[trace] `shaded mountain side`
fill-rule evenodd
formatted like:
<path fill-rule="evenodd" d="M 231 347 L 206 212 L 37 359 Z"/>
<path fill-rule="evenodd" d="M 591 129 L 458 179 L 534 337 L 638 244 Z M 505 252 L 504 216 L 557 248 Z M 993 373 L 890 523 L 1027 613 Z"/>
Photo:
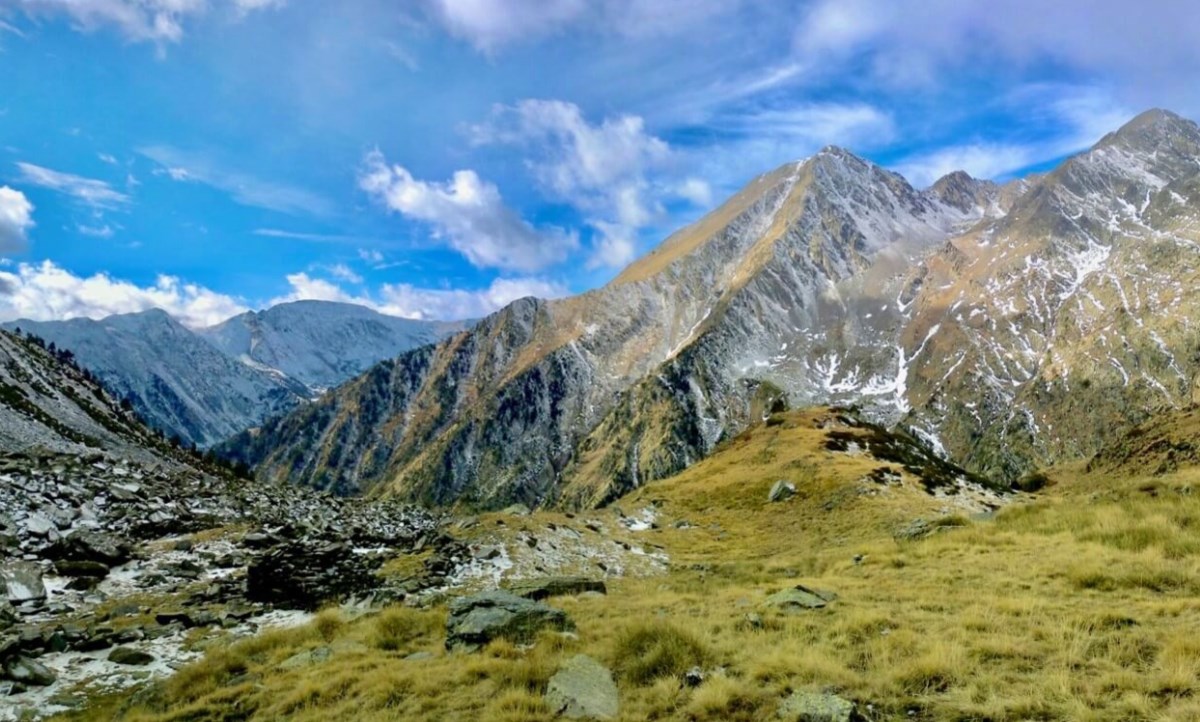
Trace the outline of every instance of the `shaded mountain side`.
<path fill-rule="evenodd" d="M 303 301 L 278 305 L 264 311 L 245 313 L 208 329 L 187 329 L 161 310 L 112 316 L 99 321 L 83 318 L 52 322 L 17 321 L 4 326 L 29 330 L 63 348 L 67 348 L 114 393 L 130 400 L 137 412 L 154 427 L 189 444 L 206 447 L 289 410 L 325 389 L 358 375 L 376 363 L 416 347 L 433 343 L 463 328 L 465 324 L 418 321 L 391 317 L 357 305 L 316 301 Z"/>
<path fill-rule="evenodd" d="M 1166 410 L 1150 415 L 1147 420 L 1118 438 L 1110 440 L 1087 464 L 1086 471 L 1134 476 L 1170 474 L 1183 469 L 1200 466 L 1200 406 L 1193 404 L 1185 408 L 1171 411 Z"/>
<path fill-rule="evenodd" d="M 307 387 L 278 373 L 251 367 L 226 355 L 160 310 L 115 316 L 99 321 L 81 318 L 58 322 L 17 321 L 6 326 L 34 333 L 61 348 L 70 349 L 80 364 L 90 370 L 114 395 L 127 400 L 151 426 L 194 446 L 206 447 L 268 417 L 288 411 L 309 394 Z"/>
<path fill-rule="evenodd" d="M 366 307 L 352 304 L 308 300 L 280 304 L 262 311 L 251 311 L 196 332 L 230 357 L 277 371 L 315 390 L 335 386 L 363 372 L 383 359 L 391 358 L 411 349 L 435 343 L 467 327 L 470 322 L 442 322 L 417 320 L 388 316 Z"/>

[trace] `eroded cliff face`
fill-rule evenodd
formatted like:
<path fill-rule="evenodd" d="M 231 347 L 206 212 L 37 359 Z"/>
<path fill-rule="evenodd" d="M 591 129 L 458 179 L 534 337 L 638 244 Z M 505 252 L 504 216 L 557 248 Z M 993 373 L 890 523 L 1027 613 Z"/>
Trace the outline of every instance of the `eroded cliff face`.
<path fill-rule="evenodd" d="M 450 340 L 385 363 L 319 400 L 230 443 L 228 453 L 257 466 L 261 475 L 352 493 L 371 491 L 437 503 L 497 507 L 513 502 L 594 505 L 684 468 L 778 405 L 855 404 L 882 423 L 903 425 L 936 450 L 982 474 L 1007 481 L 1036 464 L 1093 454 L 1108 433 L 1141 420 L 1154 406 L 1191 400 L 1198 347 L 1191 328 L 1199 244 L 1195 228 L 1200 204 L 1200 128 L 1170 113 L 1152 111 L 1048 175 L 999 186 L 956 173 L 919 192 L 900 177 L 835 147 L 761 177 L 708 216 L 671 237 L 604 288 L 562 301 L 521 300 Z"/>

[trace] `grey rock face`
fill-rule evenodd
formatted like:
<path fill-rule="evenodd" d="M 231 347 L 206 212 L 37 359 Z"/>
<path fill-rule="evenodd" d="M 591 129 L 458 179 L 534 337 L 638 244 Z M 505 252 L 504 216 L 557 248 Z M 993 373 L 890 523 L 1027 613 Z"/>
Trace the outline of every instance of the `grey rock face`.
<path fill-rule="evenodd" d="M 6 588 L 7 599 L 10 603 L 19 604 L 24 602 L 42 600 L 46 598 L 46 593 L 41 568 L 36 562 L 11 561 L 0 565 L 0 580 Z"/>
<path fill-rule="evenodd" d="M 600 720 L 615 719 L 619 713 L 619 693 L 611 671 L 595 660 L 585 655 L 577 655 L 566 662 L 558 672 L 550 679 L 545 696 L 545 704 L 553 713 L 569 719 Z"/>
<path fill-rule="evenodd" d="M 446 649 L 474 651 L 495 639 L 506 639 L 520 643 L 528 643 L 534 640 L 537 633 L 543 629 L 570 631 L 574 630 L 574 624 L 563 611 L 506 592 L 492 591 L 454 600 L 450 605 L 450 615 L 447 621 Z"/>

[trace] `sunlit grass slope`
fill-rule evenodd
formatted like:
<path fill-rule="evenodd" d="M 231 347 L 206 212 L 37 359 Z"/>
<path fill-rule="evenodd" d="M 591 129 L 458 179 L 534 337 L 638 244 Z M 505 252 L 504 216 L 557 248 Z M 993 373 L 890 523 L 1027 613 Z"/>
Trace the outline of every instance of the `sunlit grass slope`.
<path fill-rule="evenodd" d="M 826 448 L 837 414 L 819 410 L 782 415 L 730 442 L 717 455 L 674 478 L 642 488 L 617 504 L 627 515 L 654 506 L 658 528 L 640 533 L 646 545 L 661 545 L 671 557 L 671 571 L 659 577 L 611 580 L 608 596 L 553 599 L 578 623 L 578 637 L 545 636 L 528 650 L 501 641 L 474 655 L 443 651 L 445 608 L 396 609 L 352 620 L 328 610 L 311 626 L 212 649 L 206 658 L 159 687 L 93 707 L 75 718 L 142 720 L 550 720 L 543 701 L 546 684 L 561 662 L 583 651 L 617 672 L 624 720 L 769 720 L 792 689 L 828 690 L 855 701 L 870 720 L 1198 720 L 1200 711 L 1200 499 L 1194 494 L 1200 470 L 1177 460 L 1167 471 L 1141 462 L 1143 448 L 1132 443 L 1101 465 L 1048 470 L 1049 486 L 1036 494 L 1017 494 L 999 513 L 979 513 L 979 499 L 966 492 L 934 496 L 909 472 L 900 483 L 881 484 L 869 475 L 900 464 Z M 839 598 L 824 609 L 787 614 L 763 606 L 767 595 L 797 584 L 833 591 Z M 1200 437 L 1200 423 L 1174 420 L 1167 435 L 1176 440 Z M 797 496 L 769 504 L 768 489 L 781 478 L 796 484 Z M 707 673 L 696 689 L 681 684 L 681 676 L 696 665 Z M 916 518 L 927 520 L 926 537 L 904 538 Z M 524 520 L 531 527 L 564 517 L 535 515 Z M 477 528 L 495 534 L 495 519 L 485 516 Z M 297 653 L 325 649 L 307 661 Z"/>

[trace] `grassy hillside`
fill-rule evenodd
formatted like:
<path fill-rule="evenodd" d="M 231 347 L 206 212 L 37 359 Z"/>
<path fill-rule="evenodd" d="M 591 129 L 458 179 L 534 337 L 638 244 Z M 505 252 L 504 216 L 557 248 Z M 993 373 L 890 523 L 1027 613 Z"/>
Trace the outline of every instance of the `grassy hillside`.
<path fill-rule="evenodd" d="M 1200 504 L 1200 470 L 1178 458 L 1165 469 L 1137 463 L 1137 453 L 1101 464 L 1049 470 L 1044 490 L 1014 496 L 995 514 L 986 509 L 1001 498 L 986 490 L 924 483 L 916 474 L 863 450 L 872 430 L 849 425 L 837 413 L 821 410 L 776 416 L 681 475 L 642 488 L 616 504 L 626 514 L 656 509 L 656 528 L 632 533 L 671 556 L 669 571 L 653 577 L 610 579 L 608 595 L 551 599 L 576 621 L 577 636 L 546 635 L 526 650 L 503 641 L 472 655 L 443 651 L 445 607 L 395 608 L 353 619 L 330 609 L 308 627 L 273 633 L 231 646 L 216 643 L 206 658 L 157 688 L 106 701 L 69 719 L 180 720 L 550 720 L 542 699 L 547 683 L 562 662 L 583 651 L 617 671 L 623 720 L 755 720 L 771 718 L 791 690 L 829 690 L 855 701 L 869 720 L 1200 720 Z M 517 522 L 492 514 L 464 533 L 477 542 L 517 541 L 516 532 L 583 523 L 586 518 L 536 513 Z M 798 584 L 835 592 L 839 598 L 824 608 L 786 615 L 763 605 L 768 595 Z M 783 478 L 796 485 L 797 496 L 777 504 L 766 501 L 771 485 Z M 1200 425 L 1194 420 L 1168 425 L 1177 438 L 1200 438 Z M 693 689 L 680 682 L 693 665 L 706 669 L 705 681 Z M 297 653 L 320 648 L 319 659 L 295 661 Z M 595 514 L 611 525 L 615 510 Z"/>

